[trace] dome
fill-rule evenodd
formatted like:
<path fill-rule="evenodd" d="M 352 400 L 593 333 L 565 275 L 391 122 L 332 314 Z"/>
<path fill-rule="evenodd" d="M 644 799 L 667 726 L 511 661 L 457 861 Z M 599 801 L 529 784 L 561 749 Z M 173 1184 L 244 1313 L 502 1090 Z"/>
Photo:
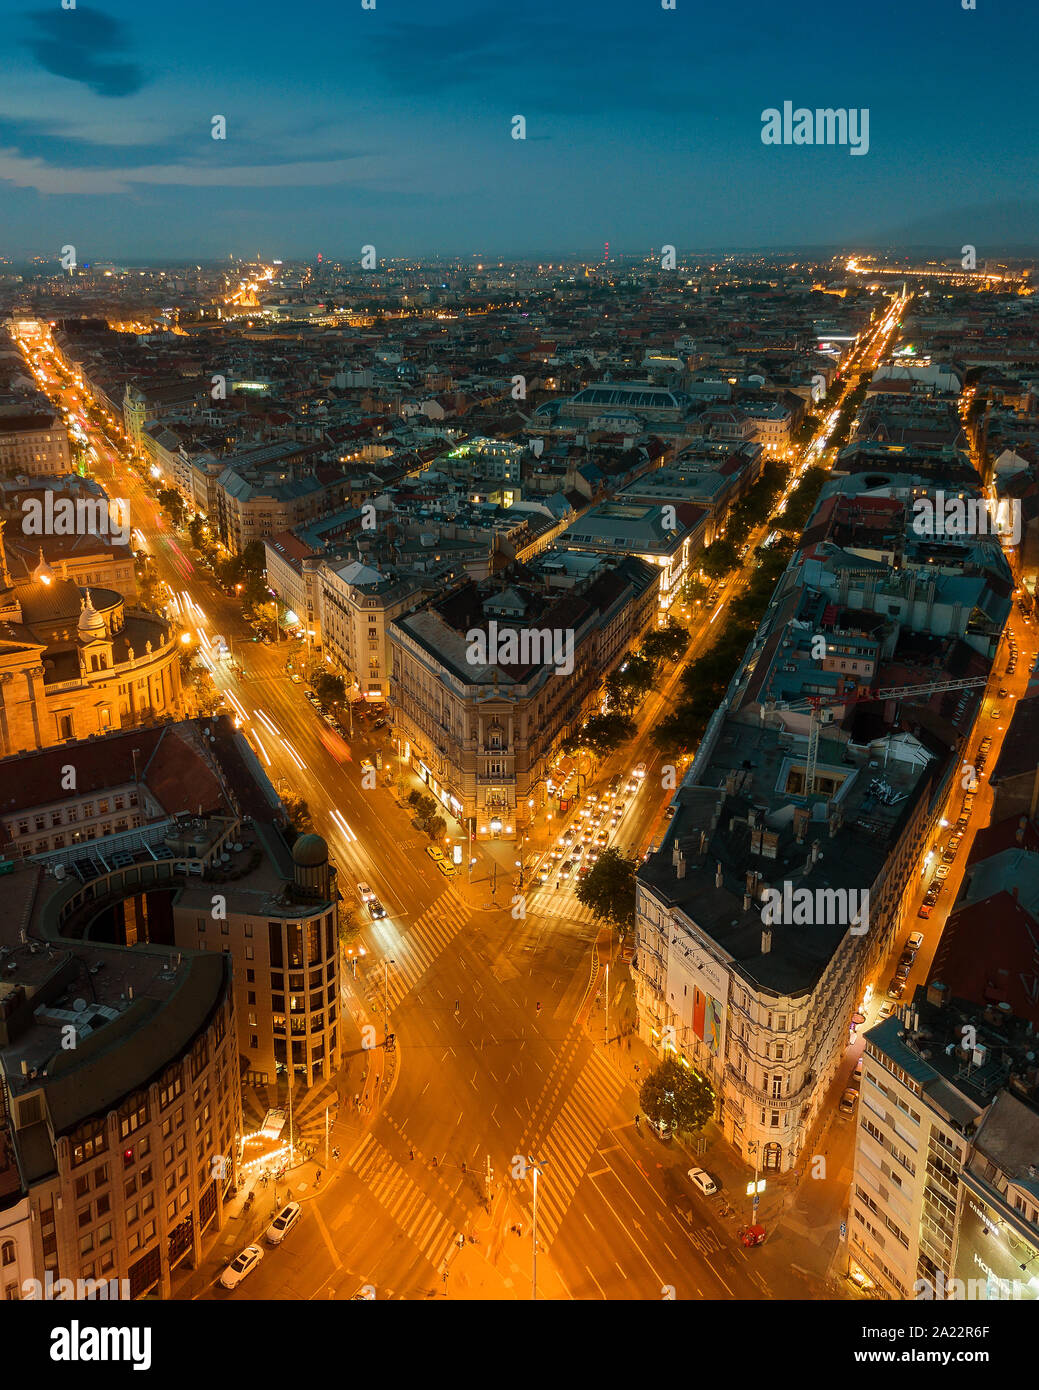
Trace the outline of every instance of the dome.
<path fill-rule="evenodd" d="M 292 857 L 295 864 L 304 867 L 317 867 L 325 865 L 328 860 L 328 850 L 326 842 L 321 836 L 314 834 L 303 834 L 298 837 L 292 847 Z"/>
<path fill-rule="evenodd" d="M 42 546 L 39 547 L 39 561 L 32 573 L 33 580 L 47 584 L 51 583 L 54 577 L 54 572 L 45 559 Z"/>
<path fill-rule="evenodd" d="M 84 641 L 91 641 L 106 637 L 107 633 L 103 616 L 93 608 L 90 591 L 86 589 L 81 612 L 78 621 L 78 634 Z"/>

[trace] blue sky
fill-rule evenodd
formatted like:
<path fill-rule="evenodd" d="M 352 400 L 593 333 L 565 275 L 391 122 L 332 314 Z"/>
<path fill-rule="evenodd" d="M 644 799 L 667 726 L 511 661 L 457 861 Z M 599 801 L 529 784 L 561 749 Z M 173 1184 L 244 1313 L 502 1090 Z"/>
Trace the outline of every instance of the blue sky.
<path fill-rule="evenodd" d="M 1039 240 L 1035 187 L 1039 149 L 1021 57 L 1037 50 L 1039 8 L 1013 0 L 977 0 L 978 11 L 964 11 L 960 0 L 883 0 L 858 5 L 679 0 L 671 12 L 654 0 L 378 0 L 373 12 L 356 0 L 76 0 L 77 9 L 0 0 L 5 39 L 4 81 L 0 86 L 0 254 L 17 257 L 75 244 L 79 260 L 263 255 L 354 258 L 371 242 L 380 257 L 429 253 L 507 255 L 610 247 L 639 253 L 669 242 L 683 249 L 889 244 L 977 245 L 979 257 Z M 788 99 L 803 107 L 870 108 L 870 153 L 854 158 L 845 147 L 763 146 L 760 113 Z M 509 122 L 525 115 L 528 139 L 512 140 Z M 211 139 L 212 116 L 227 120 L 227 140 Z"/>

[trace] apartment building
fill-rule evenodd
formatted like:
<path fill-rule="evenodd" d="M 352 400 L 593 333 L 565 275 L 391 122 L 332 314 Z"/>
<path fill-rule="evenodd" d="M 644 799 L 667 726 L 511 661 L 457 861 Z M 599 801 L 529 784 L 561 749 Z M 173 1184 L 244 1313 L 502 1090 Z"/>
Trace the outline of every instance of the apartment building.
<path fill-rule="evenodd" d="M 986 1007 L 953 997 L 941 981 L 916 990 L 913 1001 L 866 1033 L 848 1224 L 850 1268 L 892 1298 L 1030 1300 L 1039 1294 L 1035 1263 L 1039 1250 L 1039 1071 L 1034 1064 L 1034 1025 L 1015 1018 L 1007 1004 Z"/>
<path fill-rule="evenodd" d="M 84 900 L 119 899 L 98 912 L 97 938 L 128 946 L 144 944 L 192 953 L 209 951 L 232 957 L 238 1035 L 234 1052 L 255 1084 L 268 1084 L 289 1068 L 308 1085 L 333 1075 L 340 1059 L 337 871 L 320 836 L 303 836 L 288 844 L 282 807 L 246 740 L 224 719 L 166 724 L 20 757 L 17 783 L 0 798 L 0 850 L 9 859 L 83 887 Z"/>
<path fill-rule="evenodd" d="M 528 814 L 528 800 L 541 798 L 561 740 L 578 729 L 597 698 L 604 680 L 655 619 L 659 571 L 629 556 L 611 564 L 604 561 L 562 595 L 547 583 L 538 585 L 467 582 L 389 623 L 392 662 L 390 700 L 397 744 L 450 814 L 479 836 L 512 838 Z M 573 666 L 565 675 L 555 673 L 561 652 L 545 655 L 544 638 L 568 650 Z M 519 644 L 525 631 L 527 638 L 514 654 L 501 645 L 511 632 Z M 486 655 L 472 642 L 473 633 L 484 635 Z"/>
<path fill-rule="evenodd" d="M 45 413 L 6 413 L 0 412 L 0 473 L 57 476 L 71 472 L 72 463 L 68 435 L 62 422 L 57 415 Z"/>
<path fill-rule="evenodd" d="M 318 603 L 323 652 L 327 660 L 346 675 L 353 696 L 382 701 L 388 698 L 391 664 L 390 627 L 393 621 L 419 601 L 424 591 L 415 578 L 391 569 L 381 570 L 358 559 L 345 564 L 321 563 L 317 569 Z"/>

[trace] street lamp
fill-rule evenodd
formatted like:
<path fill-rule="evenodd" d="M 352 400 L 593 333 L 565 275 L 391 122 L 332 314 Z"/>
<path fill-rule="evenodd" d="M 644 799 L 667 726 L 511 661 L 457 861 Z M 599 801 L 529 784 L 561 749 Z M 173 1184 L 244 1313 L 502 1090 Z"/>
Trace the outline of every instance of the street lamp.
<path fill-rule="evenodd" d="M 384 1040 L 389 1034 L 389 1017 L 388 994 L 388 967 L 396 963 L 394 958 L 384 959 Z"/>
<path fill-rule="evenodd" d="M 537 1212 L 538 1178 L 547 1164 L 547 1159 L 538 1160 L 528 1154 L 527 1163 L 533 1174 L 533 1211 L 532 1234 L 532 1301 L 536 1301 L 537 1297 Z"/>

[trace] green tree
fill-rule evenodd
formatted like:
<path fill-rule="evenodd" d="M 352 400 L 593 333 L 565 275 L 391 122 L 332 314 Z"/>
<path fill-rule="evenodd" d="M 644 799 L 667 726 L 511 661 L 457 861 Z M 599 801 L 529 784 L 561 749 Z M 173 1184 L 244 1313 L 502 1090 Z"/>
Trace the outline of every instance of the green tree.
<path fill-rule="evenodd" d="M 264 574 L 266 567 L 266 552 L 264 542 L 257 540 L 253 540 L 248 543 L 242 552 L 241 561 L 244 569 L 254 574 Z"/>
<path fill-rule="evenodd" d="M 623 857 L 616 847 L 609 847 L 602 852 L 585 877 L 577 881 L 576 896 L 581 903 L 590 909 L 597 918 L 607 920 L 629 930 L 635 924 L 635 876 L 637 861 Z"/>
<path fill-rule="evenodd" d="M 677 1061 L 673 1055 L 668 1055 L 643 1081 L 640 1090 L 640 1103 L 642 1111 L 656 1124 L 668 1123 L 678 1132 L 699 1132 L 714 1116 L 716 1103 L 714 1092 L 706 1081 L 690 1068 Z"/>

